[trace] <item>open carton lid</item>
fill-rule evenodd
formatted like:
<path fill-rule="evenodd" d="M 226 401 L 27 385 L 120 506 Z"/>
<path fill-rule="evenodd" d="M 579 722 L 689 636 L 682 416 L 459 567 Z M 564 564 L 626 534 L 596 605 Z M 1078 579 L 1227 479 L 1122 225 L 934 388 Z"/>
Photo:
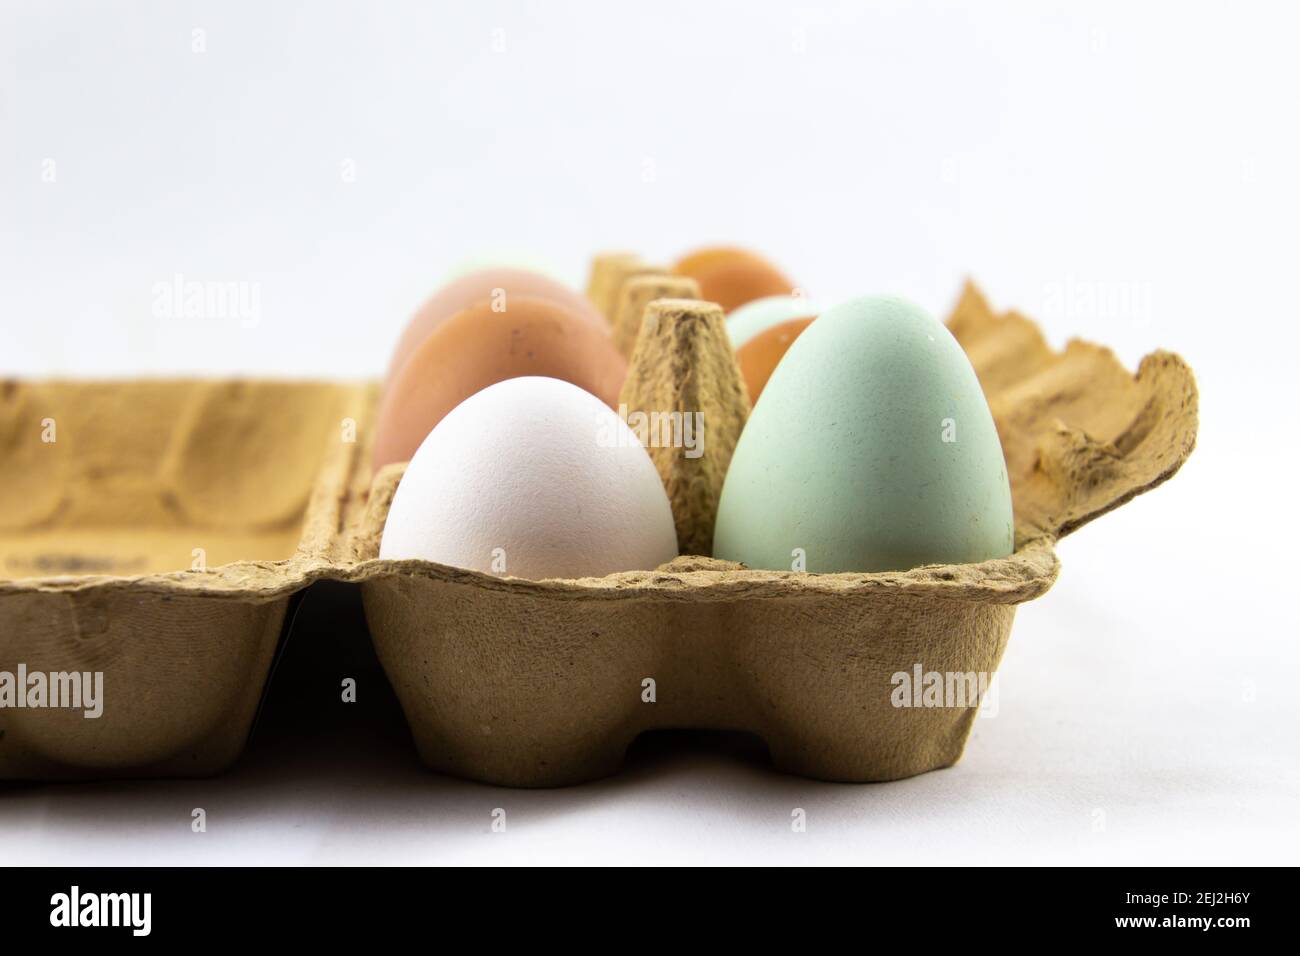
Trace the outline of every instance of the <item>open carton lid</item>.
<path fill-rule="evenodd" d="M 1051 350 L 1034 322 L 1014 311 L 996 315 L 974 283 L 968 282 L 947 324 L 969 356 L 987 396 L 1004 448 L 1013 495 L 1017 546 L 1038 537 L 1059 538 L 1169 479 L 1185 462 L 1195 446 L 1198 420 L 1198 393 L 1191 369 L 1176 353 L 1159 350 L 1144 357 L 1135 376 L 1128 372 L 1109 349 L 1074 338 L 1061 352 Z"/>

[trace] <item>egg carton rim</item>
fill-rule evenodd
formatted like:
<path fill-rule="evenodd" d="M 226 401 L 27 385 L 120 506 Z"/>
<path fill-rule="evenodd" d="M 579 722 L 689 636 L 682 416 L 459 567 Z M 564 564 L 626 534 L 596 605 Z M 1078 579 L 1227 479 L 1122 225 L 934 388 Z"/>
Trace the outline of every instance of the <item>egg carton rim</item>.
<path fill-rule="evenodd" d="M 711 558 L 684 556 L 651 571 L 623 571 L 600 577 L 537 580 L 500 576 L 417 559 L 397 560 L 372 559 L 344 565 L 313 559 L 292 558 L 281 562 L 235 562 L 205 571 L 179 571 L 137 576 L 54 576 L 0 581 L 0 599 L 33 593 L 98 594 L 125 592 L 183 597 L 220 598 L 258 602 L 274 600 L 296 592 L 320 580 L 359 584 L 383 577 L 421 578 L 493 591 L 584 600 L 697 600 L 786 599 L 804 596 L 855 595 L 870 593 L 941 597 L 990 603 L 1021 603 L 1043 595 L 1055 582 L 1059 568 L 1051 537 L 1042 537 L 1024 544 L 1011 556 L 972 564 L 924 566 L 904 571 L 828 573 L 756 570 L 731 566 Z M 698 566 L 710 563 L 725 565 L 715 568 Z"/>

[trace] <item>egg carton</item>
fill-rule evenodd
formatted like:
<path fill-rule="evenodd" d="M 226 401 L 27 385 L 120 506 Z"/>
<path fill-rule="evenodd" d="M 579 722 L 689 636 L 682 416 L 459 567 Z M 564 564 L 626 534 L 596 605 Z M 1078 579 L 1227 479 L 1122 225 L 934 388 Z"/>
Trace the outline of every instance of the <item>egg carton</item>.
<path fill-rule="evenodd" d="M 599 259 L 590 291 L 631 355 L 623 399 L 630 410 L 705 414 L 708 450 L 696 459 L 671 446 L 648 449 L 668 490 L 683 556 L 659 568 L 592 579 L 529 581 L 417 561 L 378 561 L 383 524 L 404 464 L 369 474 L 369 445 L 378 390 L 376 384 L 245 381 L 9 382 L 0 384 L 0 673 L 102 674 L 102 714 L 88 718 L 85 707 L 0 707 L 0 778 L 52 779 L 210 774 L 230 766 L 245 746 L 292 603 L 315 579 L 358 584 L 372 640 L 428 767 L 459 776 L 518 787 L 573 784 L 615 772 L 636 735 L 659 728 L 736 729 L 763 737 L 776 768 L 825 780 L 881 782 L 947 766 L 959 759 L 979 705 L 897 706 L 897 674 L 994 675 L 1018 605 L 1046 593 L 1058 572 L 1054 541 L 1171 476 L 1191 452 L 1196 435 L 1197 395 L 1191 370 L 1171 352 L 1151 353 L 1133 376 L 1104 348 L 1077 341 L 1054 352 L 1031 321 L 1014 313 L 996 315 L 969 285 L 949 321 L 986 390 L 1007 458 L 1016 518 L 1016 553 L 1002 560 L 883 573 L 810 574 L 751 570 L 707 557 L 722 477 L 749 408 L 718 306 L 663 297 L 691 289 L 627 256 Z"/>
<path fill-rule="evenodd" d="M 347 562 L 339 535 L 349 503 L 363 499 L 360 432 L 370 419 L 378 389 L 372 384 L 248 381 L 3 381 L 0 390 L 0 676 L 43 675 L 47 688 L 42 706 L 0 706 L 0 778 L 40 779 L 205 775 L 227 768 L 242 751 L 259 705 L 291 602 L 315 579 L 332 576 Z"/>

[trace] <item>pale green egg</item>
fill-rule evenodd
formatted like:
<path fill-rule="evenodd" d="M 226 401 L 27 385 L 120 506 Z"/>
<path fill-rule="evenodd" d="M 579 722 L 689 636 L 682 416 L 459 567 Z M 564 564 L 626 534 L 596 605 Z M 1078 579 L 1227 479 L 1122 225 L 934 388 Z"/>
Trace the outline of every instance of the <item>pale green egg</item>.
<path fill-rule="evenodd" d="M 726 321 L 728 335 L 733 349 L 738 349 L 752 338 L 774 326 L 791 320 L 814 317 L 821 313 L 820 305 L 802 296 L 786 295 L 775 295 L 761 298 L 738 307 L 729 314 Z"/>
<path fill-rule="evenodd" d="M 829 308 L 796 339 L 775 370 L 741 434 L 720 496 L 713 555 L 760 569 L 829 572 L 902 570 L 928 564 L 969 563 L 1010 555 L 1014 541 L 1012 505 L 1005 459 L 990 410 L 969 360 L 948 329 L 914 304 L 895 297 L 862 297 Z"/>

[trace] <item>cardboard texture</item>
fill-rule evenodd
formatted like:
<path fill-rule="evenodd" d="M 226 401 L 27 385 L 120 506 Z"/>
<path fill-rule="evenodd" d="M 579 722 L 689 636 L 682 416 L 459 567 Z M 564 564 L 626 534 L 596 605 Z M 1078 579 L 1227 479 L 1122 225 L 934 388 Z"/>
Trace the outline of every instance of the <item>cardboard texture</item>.
<path fill-rule="evenodd" d="M 270 382 L 2 383 L 0 391 L 0 671 L 103 671 L 105 707 L 98 720 L 74 710 L 0 708 L 0 779 L 209 774 L 230 765 L 245 742 L 292 596 L 322 577 L 360 584 L 372 639 L 430 768 L 515 787 L 568 785 L 614 772 L 635 735 L 652 728 L 695 727 L 752 731 L 765 739 L 777 768 L 826 780 L 886 781 L 949 765 L 961 755 L 977 706 L 895 707 L 896 673 L 994 674 L 1018 604 L 1042 595 L 1056 579 L 1054 540 L 1170 477 L 1193 450 L 1198 402 L 1191 370 L 1171 352 L 1153 352 L 1131 376 L 1106 349 L 1076 341 L 1054 353 L 1029 319 L 995 314 L 969 285 L 949 322 L 986 388 L 1007 456 L 1017 520 L 1017 550 L 1009 559 L 901 572 L 814 575 L 750 570 L 708 557 L 684 556 L 661 568 L 579 580 L 528 582 L 422 562 L 376 560 L 384 518 L 405 465 L 390 465 L 371 478 L 367 462 L 376 386 Z M 633 411 L 705 412 L 705 454 L 691 459 L 682 448 L 652 448 L 686 552 L 709 550 L 718 492 L 749 404 L 716 305 L 678 299 L 646 304 L 622 397 Z M 612 316 L 629 278 L 662 275 L 623 255 L 593 269 L 593 287 Z M 56 441 L 39 441 L 46 418 L 56 422 Z"/>
<path fill-rule="evenodd" d="M 308 383 L 176 381 L 80 382 L 0 383 L 0 672 L 103 673 L 104 707 L 97 719 L 70 708 L 0 708 L 0 778 L 48 779 L 208 774 L 228 767 L 244 748 L 292 596 L 337 565 L 346 505 L 362 502 L 364 490 L 350 486 L 358 464 L 357 424 L 369 421 L 375 386 Z"/>
<path fill-rule="evenodd" d="M 673 510 L 681 555 L 710 555 L 718 503 L 725 475 L 750 408 L 748 398 L 727 337 L 724 312 L 716 304 L 680 299 L 663 299 L 647 304 L 641 329 L 619 400 L 629 411 L 650 414 L 648 452 L 662 479 Z"/>
<path fill-rule="evenodd" d="M 649 304 L 656 299 L 699 299 L 699 286 L 693 279 L 667 275 L 634 275 L 624 282 L 612 320 L 614 341 L 621 354 L 630 359 L 639 336 L 642 320 Z"/>

